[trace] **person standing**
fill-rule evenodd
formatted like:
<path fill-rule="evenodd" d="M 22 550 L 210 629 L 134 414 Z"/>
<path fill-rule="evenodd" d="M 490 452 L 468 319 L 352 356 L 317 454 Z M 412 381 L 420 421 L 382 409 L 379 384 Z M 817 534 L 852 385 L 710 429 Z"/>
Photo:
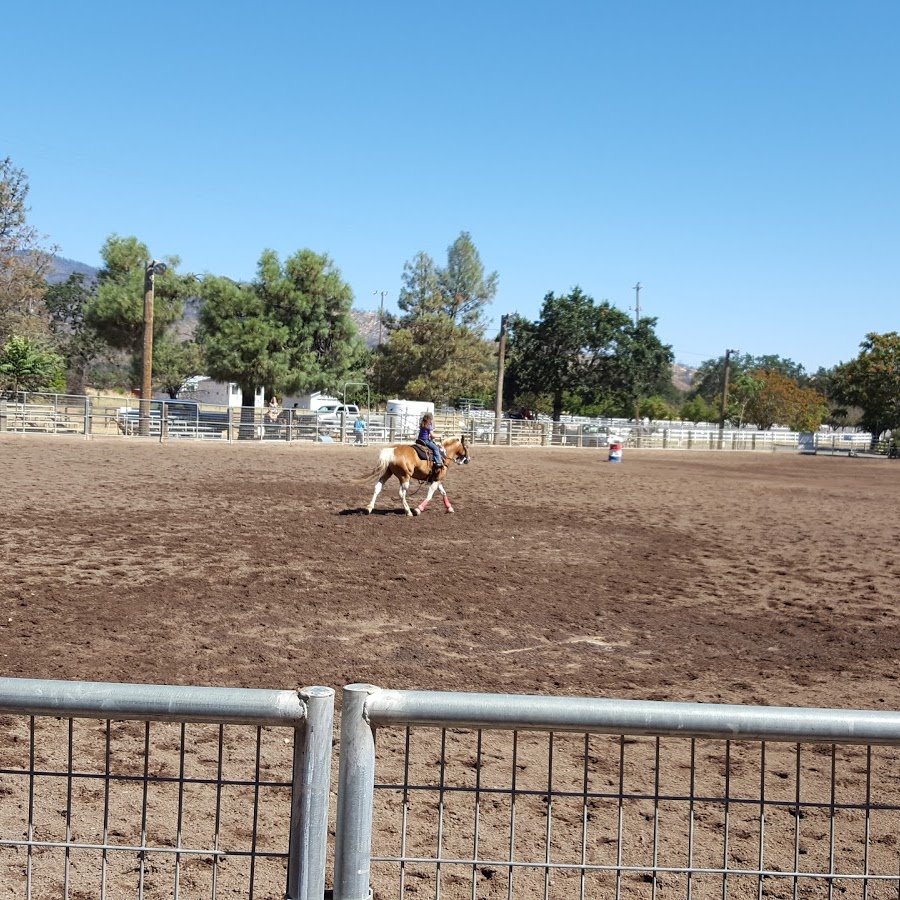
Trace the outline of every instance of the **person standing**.
<path fill-rule="evenodd" d="M 365 442 L 365 437 L 367 425 L 361 413 L 358 414 L 354 423 L 355 445 L 363 445 Z"/>

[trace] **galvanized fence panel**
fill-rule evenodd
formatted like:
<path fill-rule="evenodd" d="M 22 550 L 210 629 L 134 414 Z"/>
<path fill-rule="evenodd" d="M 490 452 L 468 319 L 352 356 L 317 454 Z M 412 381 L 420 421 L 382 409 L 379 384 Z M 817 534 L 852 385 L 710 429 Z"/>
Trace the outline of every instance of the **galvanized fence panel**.
<path fill-rule="evenodd" d="M 0 897 L 61 898 L 285 897 L 321 900 L 325 882 L 334 690 L 314 686 L 300 692 L 32 680 L 3 678 L 0 689 Z"/>
<path fill-rule="evenodd" d="M 372 887 L 379 898 L 560 898 L 897 897 L 900 892 L 900 719 L 899 713 L 379 690 L 366 684 L 345 688 L 335 868 L 335 900 L 364 900 Z"/>

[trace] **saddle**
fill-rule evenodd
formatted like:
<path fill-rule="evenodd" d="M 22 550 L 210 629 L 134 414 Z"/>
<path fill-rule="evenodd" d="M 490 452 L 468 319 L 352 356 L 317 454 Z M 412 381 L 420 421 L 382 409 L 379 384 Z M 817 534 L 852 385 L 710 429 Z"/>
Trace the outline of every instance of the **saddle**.
<path fill-rule="evenodd" d="M 435 462 L 431 449 L 417 439 L 412 445 L 421 461 L 430 462 L 433 466 Z"/>

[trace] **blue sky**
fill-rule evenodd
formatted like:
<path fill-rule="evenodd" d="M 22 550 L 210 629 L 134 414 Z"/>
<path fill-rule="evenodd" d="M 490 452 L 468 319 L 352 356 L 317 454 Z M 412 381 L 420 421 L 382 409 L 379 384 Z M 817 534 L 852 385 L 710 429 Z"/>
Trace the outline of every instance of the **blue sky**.
<path fill-rule="evenodd" d="M 658 334 L 688 366 L 731 349 L 791 357 L 811 370 L 854 357 L 866 332 L 898 330 L 900 314 L 900 2 L 818 0 L 575 2 L 334 3 L 272 2 L 32 2 L 3 10 L 4 72 L 16 74 L 3 93 L 0 146 L 30 177 L 31 222 L 71 257 L 94 265 L 109 233 L 136 234 L 156 256 L 178 254 L 185 270 L 249 278 L 264 247 L 288 254 L 304 246 L 330 254 L 354 289 L 358 308 L 375 309 L 382 289 L 392 309 L 405 262 L 423 249 L 440 262 L 461 230 L 470 232 L 488 270 L 498 270 L 501 284 L 490 317 L 513 311 L 536 319 L 543 295 L 580 285 L 595 298 L 631 310 L 639 280 L 642 313 L 658 317 Z"/>

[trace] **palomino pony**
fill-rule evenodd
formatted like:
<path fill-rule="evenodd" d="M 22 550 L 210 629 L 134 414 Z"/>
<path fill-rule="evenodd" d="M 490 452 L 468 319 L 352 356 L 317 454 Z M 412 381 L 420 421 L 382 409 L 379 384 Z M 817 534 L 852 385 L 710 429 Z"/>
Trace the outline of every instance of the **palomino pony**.
<path fill-rule="evenodd" d="M 445 452 L 446 462 L 442 468 L 433 471 L 431 459 L 421 460 L 414 445 L 404 444 L 386 447 L 381 450 L 376 466 L 365 480 L 376 480 L 373 496 L 365 511 L 370 514 L 385 483 L 392 476 L 396 476 L 400 482 L 400 496 L 408 516 L 419 515 L 429 504 L 436 490 L 440 491 L 447 513 L 453 513 L 453 508 L 442 483 L 451 461 L 466 465 L 469 461 L 468 448 L 465 435 L 460 438 L 451 438 L 443 441 L 442 445 Z M 408 505 L 407 494 L 410 482 L 413 478 L 421 482 L 430 482 L 426 497 L 414 510 Z"/>

